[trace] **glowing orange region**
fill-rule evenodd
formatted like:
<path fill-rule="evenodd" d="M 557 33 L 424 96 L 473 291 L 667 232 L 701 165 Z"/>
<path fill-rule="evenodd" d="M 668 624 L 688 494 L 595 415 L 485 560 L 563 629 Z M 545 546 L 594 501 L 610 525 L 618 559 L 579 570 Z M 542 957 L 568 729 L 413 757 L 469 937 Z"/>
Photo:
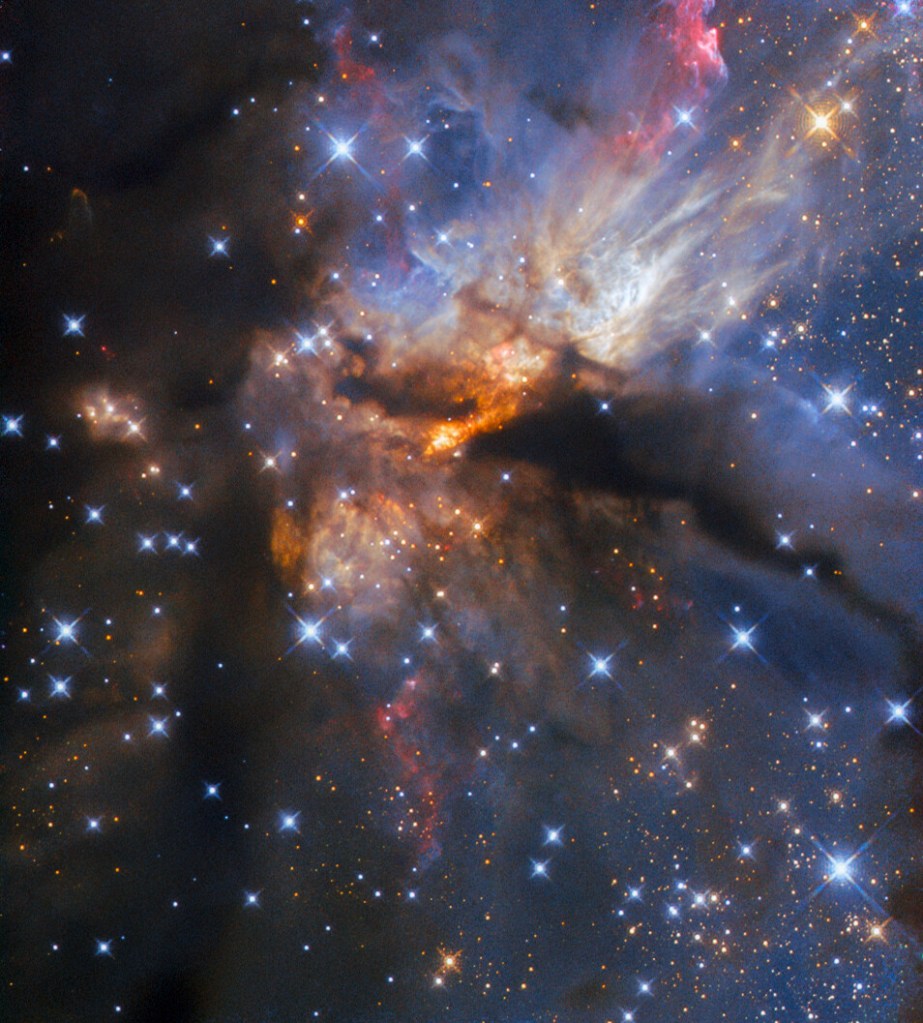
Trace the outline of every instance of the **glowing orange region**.
<path fill-rule="evenodd" d="M 462 418 L 445 420 L 430 428 L 424 454 L 431 455 L 451 451 L 480 433 L 498 428 L 514 417 L 519 410 L 525 389 L 531 386 L 530 379 L 546 368 L 546 356 L 530 350 L 525 343 L 507 340 L 494 345 L 489 351 L 488 364 L 468 373 L 456 382 L 449 382 L 461 388 L 453 396 L 458 405 L 475 405 L 474 410 Z"/>
<path fill-rule="evenodd" d="M 518 408 L 518 398 L 510 392 L 500 397 L 496 404 L 488 408 L 470 415 L 464 419 L 448 421 L 438 424 L 430 431 L 428 443 L 424 451 L 424 455 L 433 455 L 453 450 L 480 433 L 500 427 L 514 416 Z"/>
<path fill-rule="evenodd" d="M 277 508 L 273 511 L 270 541 L 271 554 L 274 564 L 288 575 L 296 572 L 303 560 L 307 545 L 306 536 L 294 517 L 281 508 Z"/>
<path fill-rule="evenodd" d="M 429 455 L 438 453 L 456 448 L 472 435 L 475 430 L 469 422 L 456 422 L 443 423 L 436 427 L 430 434 L 429 442 L 425 450 L 425 454 Z"/>

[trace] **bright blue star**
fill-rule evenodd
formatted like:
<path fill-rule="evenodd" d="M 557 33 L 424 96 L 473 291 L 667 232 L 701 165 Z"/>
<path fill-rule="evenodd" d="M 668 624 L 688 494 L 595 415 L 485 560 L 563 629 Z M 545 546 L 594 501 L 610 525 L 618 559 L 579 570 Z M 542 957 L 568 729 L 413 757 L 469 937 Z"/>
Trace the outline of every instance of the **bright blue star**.
<path fill-rule="evenodd" d="M 909 714 L 910 700 L 900 703 L 889 701 L 888 706 L 890 713 L 888 720 L 890 722 L 897 722 L 903 724 L 909 722 Z"/>
<path fill-rule="evenodd" d="M 325 644 L 323 628 L 325 622 L 332 612 L 326 614 L 319 618 L 310 620 L 303 619 L 290 608 L 288 609 L 296 624 L 296 633 L 295 640 L 286 653 L 290 653 L 299 646 L 306 643 L 314 643 L 323 648 Z"/>
<path fill-rule="evenodd" d="M 603 656 L 591 654 L 589 655 L 591 664 L 590 677 L 600 676 L 601 675 L 610 678 L 612 677 L 609 665 L 614 655 Z"/>
<path fill-rule="evenodd" d="M 356 136 L 349 139 L 332 139 L 332 154 L 334 159 L 348 159 L 355 162 L 352 153 L 352 146 Z"/>
<path fill-rule="evenodd" d="M 340 657 L 344 657 L 350 660 L 352 659 L 349 651 L 349 647 L 352 642 L 352 639 L 345 641 L 334 641 L 333 647 L 333 651 L 331 655 L 333 659 Z"/>
<path fill-rule="evenodd" d="M 84 315 L 76 316 L 64 315 L 64 336 L 84 336 L 83 326 L 86 316 Z"/>
<path fill-rule="evenodd" d="M 562 845 L 562 829 L 560 826 L 554 827 L 549 827 L 545 826 L 545 832 L 544 845 Z"/>
<path fill-rule="evenodd" d="M 2 418 L 2 434 L 5 436 L 23 436 L 23 423 L 24 419 L 23 415 L 15 416 L 4 415 Z"/>
<path fill-rule="evenodd" d="M 59 698 L 65 697 L 69 699 L 71 695 L 70 688 L 71 677 L 61 678 L 51 676 L 51 696 Z"/>
<path fill-rule="evenodd" d="M 302 813 L 298 812 L 286 811 L 279 814 L 278 831 L 281 833 L 290 831 L 299 832 L 299 819 Z"/>
<path fill-rule="evenodd" d="M 686 109 L 682 109 L 674 106 L 675 118 L 675 127 L 683 126 L 690 127 L 694 127 L 693 116 L 694 110 Z"/>
<path fill-rule="evenodd" d="M 807 727 L 813 729 L 822 729 L 825 727 L 824 716 L 826 712 L 817 712 L 805 711 L 808 715 L 808 723 Z"/>
<path fill-rule="evenodd" d="M 831 879 L 838 881 L 852 881 L 852 874 L 851 859 L 836 857 L 830 859 L 830 870 L 829 872 Z"/>
<path fill-rule="evenodd" d="M 295 348 L 296 354 L 306 354 L 316 355 L 317 351 L 314 342 L 314 337 L 305 334 L 301 334 L 296 332 L 295 336 L 296 340 L 296 344 Z"/>
<path fill-rule="evenodd" d="M 66 622 L 62 622 L 57 619 L 53 619 L 54 623 L 57 628 L 57 634 L 54 640 L 58 643 L 77 643 L 76 628 L 79 620 Z"/>
<path fill-rule="evenodd" d="M 736 650 L 740 649 L 754 651 L 755 649 L 752 638 L 756 630 L 756 625 L 748 628 L 732 627 L 732 637 L 733 639 L 731 649 Z"/>
<path fill-rule="evenodd" d="M 830 411 L 844 412 L 849 413 L 849 408 L 847 398 L 854 385 L 850 384 L 848 387 L 841 389 L 831 388 L 826 385 L 822 385 L 827 398 L 827 401 L 823 410 L 824 414 Z"/>
<path fill-rule="evenodd" d="M 211 246 L 210 257 L 227 257 L 230 238 L 226 236 L 218 238 L 210 237 L 209 240 Z"/>
<path fill-rule="evenodd" d="M 410 139 L 405 137 L 407 144 L 407 150 L 404 158 L 405 160 L 413 156 L 418 156 L 425 160 L 426 158 L 423 147 L 426 139 Z"/>

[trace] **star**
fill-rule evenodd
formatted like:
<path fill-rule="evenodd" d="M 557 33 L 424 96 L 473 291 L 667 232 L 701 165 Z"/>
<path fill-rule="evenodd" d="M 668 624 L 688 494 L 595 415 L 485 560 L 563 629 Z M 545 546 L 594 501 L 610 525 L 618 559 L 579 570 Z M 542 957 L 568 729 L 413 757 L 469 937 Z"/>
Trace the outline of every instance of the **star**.
<path fill-rule="evenodd" d="M 303 620 L 297 615 L 291 612 L 296 622 L 296 640 L 291 650 L 304 643 L 315 643 L 323 648 L 324 644 L 322 629 L 325 619 Z"/>
<path fill-rule="evenodd" d="M 561 836 L 562 832 L 562 827 L 545 827 L 545 835 L 543 843 L 545 845 L 562 845 L 562 840 Z"/>
<path fill-rule="evenodd" d="M 404 158 L 405 160 L 413 156 L 418 156 L 426 160 L 424 148 L 425 139 L 409 139 L 404 139 L 407 143 L 407 149 Z"/>
<path fill-rule="evenodd" d="M 51 696 L 58 698 L 70 698 L 71 694 L 70 689 L 71 677 L 62 678 L 51 676 Z"/>
<path fill-rule="evenodd" d="M 16 416 L 4 415 L 2 418 L 2 434 L 5 436 L 14 436 L 23 437 L 23 424 L 24 418 L 22 415 Z"/>
<path fill-rule="evenodd" d="M 299 832 L 299 819 L 302 813 L 298 812 L 285 811 L 279 814 L 278 830 L 280 833 L 285 832 Z"/>
<path fill-rule="evenodd" d="M 610 670 L 609 665 L 614 655 L 609 655 L 603 656 L 590 654 L 590 660 L 591 668 L 589 677 L 604 676 L 611 679 L 612 675 Z"/>
<path fill-rule="evenodd" d="M 675 123 L 676 127 L 683 126 L 693 127 L 693 111 L 688 109 L 681 109 L 674 106 L 675 116 Z"/>
<path fill-rule="evenodd" d="M 849 859 L 841 858 L 837 857 L 830 860 L 830 875 L 834 880 L 841 881 L 848 881 L 852 879 L 852 867 Z"/>
<path fill-rule="evenodd" d="M 756 630 L 756 626 L 752 626 L 748 628 L 736 627 L 732 627 L 732 641 L 731 650 L 742 650 L 755 651 L 752 638 Z"/>
<path fill-rule="evenodd" d="M 349 651 L 349 647 L 352 642 L 352 639 L 345 641 L 334 641 L 333 646 L 333 650 L 331 657 L 334 659 L 341 657 L 352 660 Z"/>
<path fill-rule="evenodd" d="M 828 387 L 827 385 L 823 385 L 823 389 L 826 395 L 826 403 L 823 410 L 826 413 L 832 411 L 849 413 L 849 407 L 847 398 L 854 385 L 850 384 L 848 387 L 840 389 Z"/>
<path fill-rule="evenodd" d="M 85 315 L 76 316 L 70 315 L 64 315 L 64 329 L 63 333 L 65 337 L 72 336 L 84 337 L 84 332 L 83 324 L 86 318 Z"/>
<path fill-rule="evenodd" d="M 353 159 L 352 152 L 352 147 L 355 137 L 348 139 L 338 139 L 334 138 L 332 141 L 332 150 L 334 159 Z"/>
<path fill-rule="evenodd" d="M 888 721 L 903 724 L 909 722 L 909 709 L 911 701 L 909 700 L 902 703 L 894 701 L 888 701 L 888 708 L 889 712 Z"/>
<path fill-rule="evenodd" d="M 57 629 L 55 640 L 57 644 L 66 643 L 77 644 L 77 638 L 76 631 L 78 620 L 68 621 L 61 622 L 57 619 L 53 619 L 55 625 Z"/>

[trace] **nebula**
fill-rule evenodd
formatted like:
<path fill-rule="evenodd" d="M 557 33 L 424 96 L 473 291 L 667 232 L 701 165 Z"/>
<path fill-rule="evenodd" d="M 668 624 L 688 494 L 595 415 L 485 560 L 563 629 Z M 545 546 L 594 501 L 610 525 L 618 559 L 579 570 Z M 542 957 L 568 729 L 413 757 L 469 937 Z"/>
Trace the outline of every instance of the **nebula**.
<path fill-rule="evenodd" d="M 61 10 L 41 1 L 0 9 L 6 279 L 1 448 L 8 525 L 4 564 L 5 834 L 6 1015 L 19 1021 L 468 1021 L 908 1020 L 920 1015 L 921 488 L 920 249 L 920 4 L 825 5 L 676 0 L 653 3 L 193 3 L 180 14 L 131 1 Z"/>

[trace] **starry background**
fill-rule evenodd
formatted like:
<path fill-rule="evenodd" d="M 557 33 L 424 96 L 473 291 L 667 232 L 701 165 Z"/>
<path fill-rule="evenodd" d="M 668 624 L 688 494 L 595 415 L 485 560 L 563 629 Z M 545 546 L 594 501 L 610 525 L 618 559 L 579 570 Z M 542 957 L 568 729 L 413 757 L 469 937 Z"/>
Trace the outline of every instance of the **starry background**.
<path fill-rule="evenodd" d="M 356 2 L 31 3 L 0 1 L 0 149 L 2 153 L 2 411 L 3 1018 L 13 1021 L 510 1021 L 923 1021 L 920 673 L 923 257 L 923 9 L 918 2 Z"/>

